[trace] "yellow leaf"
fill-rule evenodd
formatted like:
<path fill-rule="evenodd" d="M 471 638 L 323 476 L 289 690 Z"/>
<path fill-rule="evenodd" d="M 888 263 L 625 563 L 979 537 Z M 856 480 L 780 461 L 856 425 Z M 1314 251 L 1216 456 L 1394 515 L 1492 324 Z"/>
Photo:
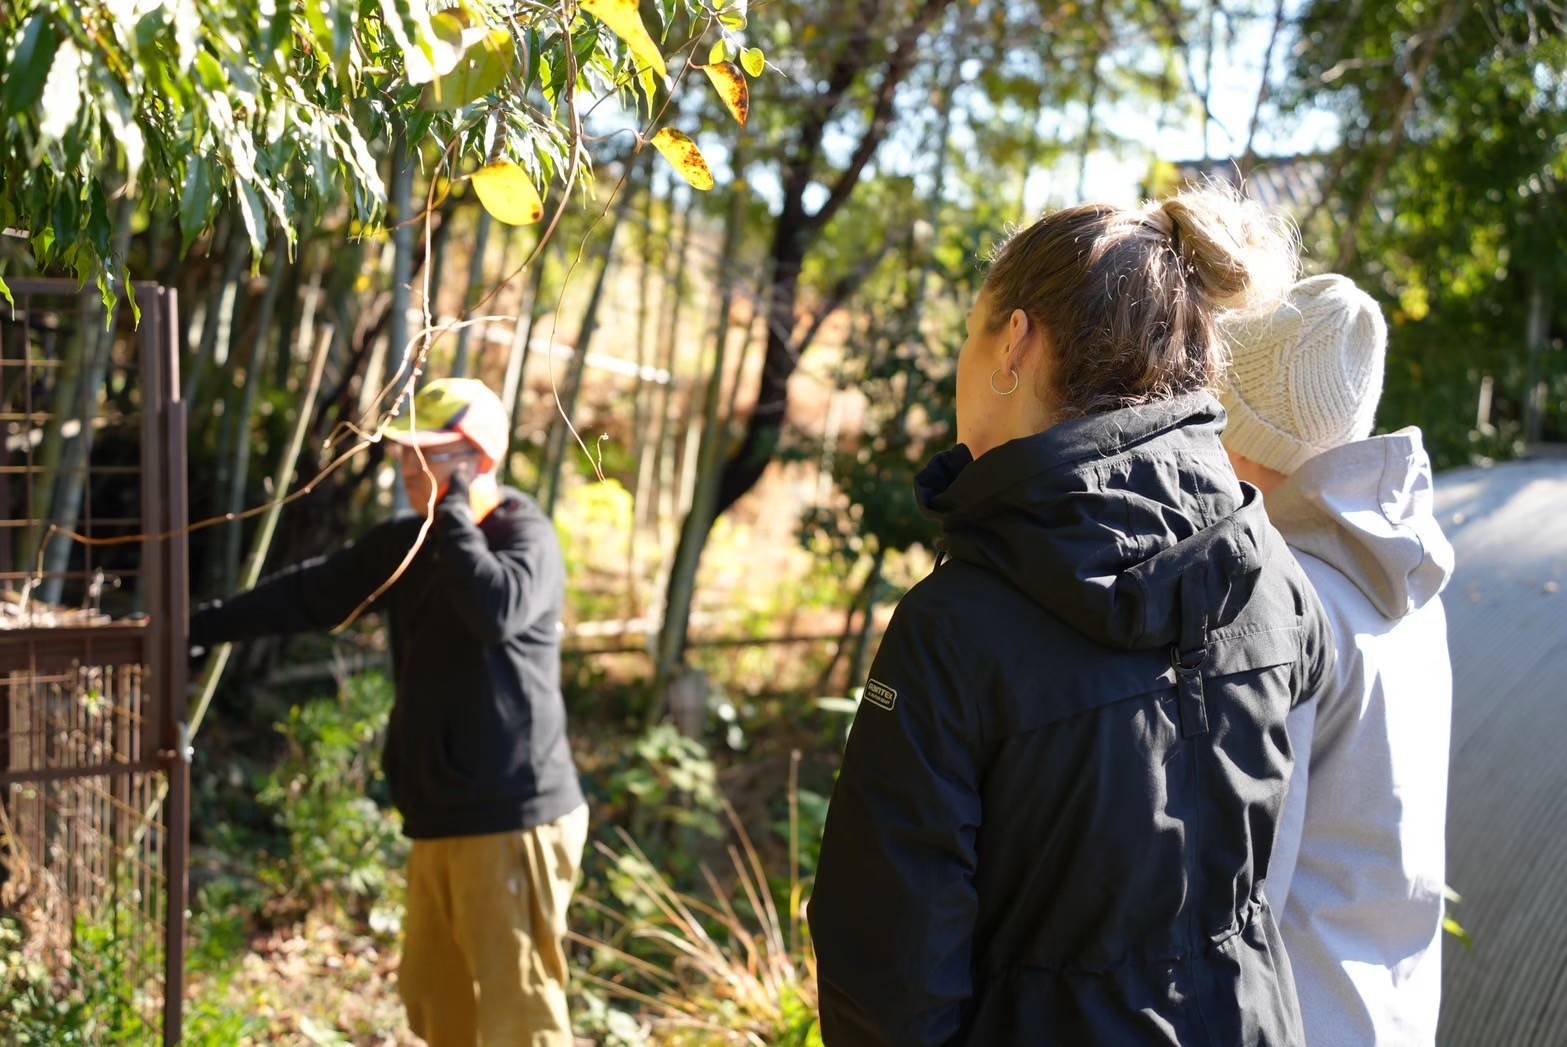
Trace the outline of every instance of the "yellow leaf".
<path fill-rule="evenodd" d="M 532 181 L 524 170 L 514 163 L 503 161 L 485 166 L 471 176 L 472 184 L 483 206 L 497 221 L 516 226 L 531 224 L 540 221 L 544 213 L 543 203 Z"/>
<path fill-rule="evenodd" d="M 428 86 L 422 104 L 425 108 L 450 110 L 457 109 L 499 89 L 505 82 L 515 62 L 515 42 L 510 32 L 502 29 L 488 31 L 481 29 L 463 31 L 464 51 L 449 72 L 440 76 Z"/>
<path fill-rule="evenodd" d="M 627 45 L 636 61 L 641 65 L 657 72 L 660 76 L 667 77 L 667 67 L 660 51 L 642 21 L 637 0 L 581 0 L 581 9 L 596 17 Z"/>
<path fill-rule="evenodd" d="M 651 142 L 683 178 L 696 189 L 706 191 L 713 189 L 715 182 L 707 163 L 696 144 L 683 133 L 666 128 L 658 132 Z"/>
<path fill-rule="evenodd" d="M 703 66 L 704 71 L 716 89 L 723 103 L 740 125 L 744 126 L 747 121 L 750 103 L 748 85 L 738 66 L 729 61 Z"/>

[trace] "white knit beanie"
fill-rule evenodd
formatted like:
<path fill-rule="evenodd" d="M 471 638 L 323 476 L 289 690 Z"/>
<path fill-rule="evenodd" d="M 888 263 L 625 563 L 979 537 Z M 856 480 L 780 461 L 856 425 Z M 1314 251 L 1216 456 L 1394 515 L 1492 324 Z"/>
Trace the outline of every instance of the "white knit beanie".
<path fill-rule="evenodd" d="M 1220 397 L 1229 417 L 1222 441 L 1231 451 L 1287 476 L 1315 455 L 1370 436 L 1383 384 L 1387 331 L 1379 305 L 1346 277 L 1329 274 L 1302 280 L 1291 289 L 1283 303 L 1268 311 L 1229 314 L 1219 322 L 1233 359 Z"/>

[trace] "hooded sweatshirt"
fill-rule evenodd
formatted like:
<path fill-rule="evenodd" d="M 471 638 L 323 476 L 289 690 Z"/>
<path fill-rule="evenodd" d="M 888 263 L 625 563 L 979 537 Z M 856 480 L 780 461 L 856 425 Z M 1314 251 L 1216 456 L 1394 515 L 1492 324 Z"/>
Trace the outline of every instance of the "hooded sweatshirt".
<path fill-rule="evenodd" d="M 1438 597 L 1451 575 L 1455 556 L 1433 515 L 1433 474 L 1418 429 L 1408 429 L 1333 449 L 1311 459 L 1266 499 L 1269 516 L 1297 555 L 1327 610 L 1339 655 L 1336 668 L 1319 698 L 1292 712 L 1288 732 L 1301 757 L 1293 776 L 1269 888 L 1295 973 L 1310 1047 L 1414 1046 L 1434 1043 L 1439 1008 L 1446 802 L 1452 691 L 1444 612 Z"/>
<path fill-rule="evenodd" d="M 385 612 L 396 697 L 387 731 L 383 764 L 393 801 L 403 816 L 405 834 L 415 839 L 485 835 L 527 829 L 555 821 L 585 803 L 567 737 L 567 718 L 560 686 L 560 618 L 565 596 L 565 565 L 553 525 L 528 495 L 505 488 L 501 503 L 481 521 L 474 520 L 467 483 L 455 476 L 423 541 L 424 517 L 406 513 L 383 522 L 334 555 L 285 569 L 245 594 L 200 609 L 191 619 L 191 641 L 198 646 L 333 628 L 373 597 L 368 611 Z M 398 573 L 416 543 L 419 551 Z"/>
<path fill-rule="evenodd" d="M 938 457 L 918 478 L 923 510 L 941 524 L 948 559 L 902 599 L 874 661 L 831 803 L 809 917 L 816 953 L 826 1047 L 1177 1045 L 1184 1047 L 1294 1047 L 1302 1037 L 1292 978 L 1263 889 L 1292 764 L 1285 714 L 1316 691 L 1333 665 L 1326 621 L 1297 564 L 1266 518 L 1257 489 L 1238 483 L 1218 439 L 1224 411 L 1206 394 L 1074 420 L 972 459 L 962 446 Z"/>

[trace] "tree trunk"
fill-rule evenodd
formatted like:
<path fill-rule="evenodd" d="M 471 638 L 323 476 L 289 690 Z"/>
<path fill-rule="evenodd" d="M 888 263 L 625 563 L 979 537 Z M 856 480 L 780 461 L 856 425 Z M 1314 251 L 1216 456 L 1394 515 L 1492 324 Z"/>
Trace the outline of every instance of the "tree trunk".
<path fill-rule="evenodd" d="M 542 282 L 543 262 L 541 258 L 534 263 L 535 271 L 529 274 L 532 279 L 518 288 L 512 341 L 509 348 L 500 394 L 512 432 L 515 428 L 522 407 L 520 391 L 525 383 L 525 370 L 528 346 Z"/>
<path fill-rule="evenodd" d="M 882 571 L 885 559 L 885 549 L 878 545 L 865 588 L 864 612 L 856 638 L 853 655 L 850 660 L 848 684 L 850 688 L 862 686 L 868 672 L 871 653 L 871 638 L 874 632 L 878 595 L 883 584 Z"/>
<path fill-rule="evenodd" d="M 409 330 L 408 317 L 412 304 L 412 290 L 415 226 L 411 222 L 413 215 L 413 193 L 414 161 L 410 153 L 405 131 L 400 126 L 394 133 L 390 154 L 391 174 L 389 192 L 389 220 L 392 224 L 393 259 L 391 288 L 392 300 L 387 330 L 388 344 L 386 381 L 395 381 L 403 370 L 405 354 L 409 351 Z"/>
<path fill-rule="evenodd" d="M 695 481 L 669 577 L 659 641 L 652 719 L 662 716 L 669 686 L 685 658 L 688 627 L 702 552 L 714 518 L 722 474 L 720 460 L 728 441 L 728 427 L 720 412 L 723 396 L 734 289 L 734 282 L 724 276 L 733 272 L 743 229 L 748 191 L 740 181 L 731 191 L 731 206 L 727 220 L 719 267 L 721 293 L 711 366 L 704 399 Z M 735 170 L 743 170 L 743 137 L 736 149 Z"/>
<path fill-rule="evenodd" d="M 653 481 L 649 509 L 652 528 L 663 540 L 663 521 L 673 517 L 673 431 L 672 420 L 678 359 L 678 336 L 681 311 L 684 303 L 693 211 L 695 207 L 695 196 L 688 194 L 680 216 L 680 232 L 670 237 L 675 251 L 675 270 L 669 282 L 663 339 L 662 365 L 669 377 L 661 392 L 656 431 L 652 446 L 651 475 Z M 673 207 L 674 195 L 671 191 L 670 202 Z M 664 506 L 667 499 L 672 505 Z"/>
<path fill-rule="evenodd" d="M 618 215 L 611 226 L 603 249 L 604 261 L 585 309 L 560 406 L 561 414 L 551 425 L 547 446 L 543 472 L 541 476 L 540 503 L 546 514 L 551 516 L 559 499 L 562 469 L 574 441 L 569 423 L 575 409 L 604 291 L 614 264 L 614 244 L 621 223 Z"/>
<path fill-rule="evenodd" d="M 654 329 L 649 316 L 653 268 L 650 259 L 654 228 L 655 196 L 652 176 L 649 172 L 644 192 L 641 226 L 643 247 L 640 257 L 640 271 L 636 328 L 636 356 L 637 378 L 633 387 L 632 407 L 628 438 L 633 457 L 632 478 L 633 495 L 631 524 L 627 536 L 625 581 L 626 593 L 625 617 L 636 618 L 640 611 L 638 556 L 639 525 L 645 512 L 647 473 L 643 465 L 651 460 L 644 437 L 649 393 L 644 375 L 648 368 L 649 352 L 649 333 Z"/>
<path fill-rule="evenodd" d="M 515 384 L 510 388 L 510 397 L 507 402 L 510 410 L 511 430 L 514 437 L 525 413 L 524 409 L 527 399 L 527 371 L 536 325 L 545 303 L 544 289 L 545 265 L 542 255 L 533 262 L 536 268 L 531 285 L 526 322 L 515 331 L 512 351 L 517 363 Z M 552 358 L 547 352 L 547 360 Z"/>
<path fill-rule="evenodd" d="M 447 267 L 446 263 L 455 224 L 454 216 L 449 215 L 433 229 L 430 241 L 430 253 L 424 264 L 428 269 L 426 310 L 433 325 L 439 326 L 441 314 L 439 307 L 441 289 Z M 426 360 L 425 366 L 418 378 L 417 384 L 421 388 L 434 377 L 432 360 Z"/>
<path fill-rule="evenodd" d="M 103 305 L 95 295 L 84 297 L 78 354 L 68 358 L 59 389 L 59 412 L 49 428 L 40 462 L 46 486 L 52 488 L 52 497 L 40 507 L 39 518 L 63 530 L 76 530 L 85 490 L 90 482 L 88 468 L 104 380 L 114 341 L 114 331 L 105 329 Z M 43 560 L 43 576 L 37 597 L 46 605 L 59 605 L 74 543 L 58 533 L 48 543 Z M 65 428 L 74 422 L 75 434 L 67 437 Z"/>
<path fill-rule="evenodd" d="M 58 476 L 53 479 L 58 486 L 52 514 L 39 514 L 63 529 L 76 530 L 83 498 L 91 483 L 90 464 L 94 427 L 116 338 L 113 315 L 106 315 L 100 298 L 89 295 L 86 299 L 82 337 L 86 359 L 79 383 L 78 434 L 64 447 Z M 44 568 L 46 573 L 41 596 L 46 604 L 59 604 L 64 581 L 62 573 L 69 568 L 72 541 L 58 537 L 48 550 Z M 112 256 L 123 259 L 127 256 L 131 242 L 134 208 L 129 202 L 120 204 L 116 216 Z M 121 287 L 122 301 L 119 308 L 129 308 L 122 298 L 128 288 Z"/>
<path fill-rule="evenodd" d="M 481 207 L 469 269 L 469 283 L 463 306 L 461 319 L 467 319 L 474 302 L 483 288 L 485 279 L 484 262 L 493 221 L 490 211 Z M 469 349 L 471 334 L 477 329 L 482 330 L 482 325 L 463 326 L 459 331 L 452 372 L 453 377 L 466 377 L 469 367 Z M 479 352 L 482 360 L 484 343 L 481 339 Z"/>
<path fill-rule="evenodd" d="M 779 218 L 770 265 L 773 278 L 767 305 L 768 318 L 766 348 L 755 404 L 740 446 L 724 466 L 712 519 L 726 512 L 761 479 L 777 451 L 788 409 L 788 383 L 798 365 L 800 352 L 792 337 L 805 244 L 802 231 L 793 227 L 795 217 L 786 210 Z"/>
<path fill-rule="evenodd" d="M 1538 273 L 1531 273 L 1528 280 L 1529 293 L 1526 336 L 1528 385 L 1525 399 L 1524 440 L 1526 447 L 1532 448 L 1541 443 L 1545 410 L 1548 397 L 1548 384 L 1543 374 L 1544 354 L 1548 343 L 1550 306 L 1550 295 L 1548 286 Z"/>
<path fill-rule="evenodd" d="M 241 271 L 249 251 L 248 239 L 241 233 L 232 231 L 220 282 L 212 288 L 207 303 L 200 341 L 189 364 L 183 395 L 185 402 L 190 403 L 196 401 L 208 368 L 212 360 L 220 334 L 232 320 L 231 313 Z"/>

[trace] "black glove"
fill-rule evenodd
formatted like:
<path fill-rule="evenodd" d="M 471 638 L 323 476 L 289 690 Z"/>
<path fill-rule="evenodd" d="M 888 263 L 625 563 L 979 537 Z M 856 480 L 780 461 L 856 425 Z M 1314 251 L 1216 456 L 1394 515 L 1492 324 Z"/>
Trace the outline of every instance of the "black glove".
<path fill-rule="evenodd" d="M 192 611 L 190 617 L 189 640 L 192 658 L 198 657 L 217 645 L 212 638 L 210 628 L 214 614 L 221 605 L 217 600 L 200 605 Z"/>
<path fill-rule="evenodd" d="M 437 513 L 451 516 L 473 523 L 473 513 L 471 501 L 471 490 L 472 468 L 469 462 L 459 461 L 454 467 L 448 479 L 446 490 L 436 506 Z"/>

